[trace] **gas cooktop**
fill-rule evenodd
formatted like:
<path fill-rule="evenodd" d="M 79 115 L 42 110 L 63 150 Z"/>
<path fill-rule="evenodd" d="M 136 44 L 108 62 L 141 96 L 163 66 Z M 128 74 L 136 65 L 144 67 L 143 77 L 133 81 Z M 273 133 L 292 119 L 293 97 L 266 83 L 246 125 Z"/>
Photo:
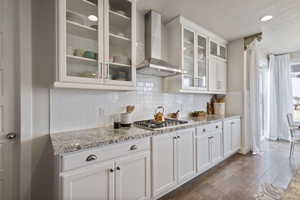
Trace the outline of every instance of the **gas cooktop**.
<path fill-rule="evenodd" d="M 154 120 L 146 120 L 138 121 L 134 122 L 134 125 L 137 127 L 150 130 L 156 130 L 161 128 L 172 127 L 179 125 L 188 123 L 189 122 L 175 119 L 165 119 L 165 122 L 157 122 Z"/>

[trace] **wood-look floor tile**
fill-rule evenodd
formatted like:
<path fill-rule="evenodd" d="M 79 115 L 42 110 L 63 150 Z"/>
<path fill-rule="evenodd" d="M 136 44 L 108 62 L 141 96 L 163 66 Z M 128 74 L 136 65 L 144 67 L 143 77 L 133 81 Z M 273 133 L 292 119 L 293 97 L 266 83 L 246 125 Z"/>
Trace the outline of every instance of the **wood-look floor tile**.
<path fill-rule="evenodd" d="M 280 187 L 286 188 L 296 170 L 300 163 L 300 146 L 297 146 L 295 150 L 295 156 L 291 161 L 289 158 L 289 143 L 283 142 L 263 142 L 263 154 L 254 156 L 250 155 L 235 155 L 228 159 L 224 162 L 197 177 L 175 190 L 164 196 L 159 200 L 254 200 L 254 195 L 260 189 L 260 185 L 264 183 L 271 183 Z"/>

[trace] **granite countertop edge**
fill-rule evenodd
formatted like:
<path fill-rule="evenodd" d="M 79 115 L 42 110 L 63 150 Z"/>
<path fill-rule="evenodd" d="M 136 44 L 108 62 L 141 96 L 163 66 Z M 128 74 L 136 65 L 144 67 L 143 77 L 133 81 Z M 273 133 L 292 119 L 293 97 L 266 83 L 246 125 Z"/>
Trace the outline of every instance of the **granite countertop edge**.
<path fill-rule="evenodd" d="M 195 128 L 195 127 L 232 119 L 240 118 L 240 115 L 232 115 L 230 116 L 215 116 L 210 119 L 202 120 L 197 120 L 187 119 L 188 123 L 180 125 L 175 127 L 165 128 L 158 130 L 148 130 L 134 127 L 127 129 L 119 129 L 115 130 L 111 127 L 102 127 L 91 129 L 89 129 L 70 131 L 50 134 L 51 141 L 54 155 L 60 155 L 87 150 L 95 148 L 104 147 L 112 144 L 116 144 L 129 141 L 136 140 L 148 137 L 165 134 L 179 130 L 191 128 Z"/>

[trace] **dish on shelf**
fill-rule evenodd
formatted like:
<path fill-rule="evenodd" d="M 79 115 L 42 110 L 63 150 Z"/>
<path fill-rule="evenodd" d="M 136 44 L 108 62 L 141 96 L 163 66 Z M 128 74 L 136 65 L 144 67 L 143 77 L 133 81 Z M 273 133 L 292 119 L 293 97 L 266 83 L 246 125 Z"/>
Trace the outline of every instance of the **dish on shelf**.
<path fill-rule="evenodd" d="M 82 49 L 74 49 L 73 55 L 75 56 L 82 57 L 83 57 L 85 51 Z"/>
<path fill-rule="evenodd" d="M 110 56 L 109 61 L 111 63 L 119 63 L 125 65 L 130 65 L 131 63 L 131 61 L 129 57 L 121 55 L 117 55 L 119 56 Z"/>
<path fill-rule="evenodd" d="M 97 73 L 92 71 L 85 71 L 87 72 L 83 72 L 78 74 L 80 77 L 89 78 L 97 78 Z"/>
<path fill-rule="evenodd" d="M 83 57 L 87 58 L 94 59 L 96 60 L 98 56 L 96 52 L 89 51 L 85 51 L 83 55 Z"/>

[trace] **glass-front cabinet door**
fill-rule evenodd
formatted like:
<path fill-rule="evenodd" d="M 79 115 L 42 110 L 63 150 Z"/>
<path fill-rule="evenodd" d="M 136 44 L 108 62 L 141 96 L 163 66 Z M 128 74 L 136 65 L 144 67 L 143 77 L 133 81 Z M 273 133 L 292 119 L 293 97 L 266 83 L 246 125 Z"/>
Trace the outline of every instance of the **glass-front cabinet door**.
<path fill-rule="evenodd" d="M 208 88 L 207 81 L 207 73 L 207 41 L 208 41 L 206 37 L 199 35 L 197 37 L 197 85 L 200 89 L 204 89 L 204 90 Z"/>
<path fill-rule="evenodd" d="M 57 83 L 54 85 L 71 87 L 72 84 L 80 88 L 128 90 L 134 89 L 136 77 L 135 58 L 135 34 L 136 0 L 59 0 L 57 5 L 58 17 L 57 21 L 58 39 L 58 43 L 57 47 L 58 53 Z"/>
<path fill-rule="evenodd" d="M 105 81 L 111 84 L 122 85 L 133 85 L 135 78 L 135 62 L 133 52 L 134 54 L 133 48 L 135 48 L 135 28 L 134 30 L 135 22 L 134 10 L 135 4 L 128 0 L 105 0 L 105 7 L 106 13 L 105 17 L 109 20 L 104 21 L 106 22 L 105 50 L 105 66 L 104 73 Z"/>
<path fill-rule="evenodd" d="M 103 30 L 102 23 L 98 22 L 102 20 L 101 13 L 102 12 L 98 7 L 98 0 L 62 0 L 60 3 L 60 9 L 63 9 L 65 17 L 59 18 L 65 22 L 58 28 L 63 28 L 65 35 L 63 44 L 66 52 L 64 59 L 65 68 L 64 66 L 63 71 L 64 80 L 77 82 L 98 82 L 100 73 L 99 63 L 102 57 L 98 52 L 102 52 L 102 44 L 99 50 L 99 44 L 101 44 L 101 40 L 99 38 L 98 29 Z"/>
<path fill-rule="evenodd" d="M 183 28 L 183 64 L 182 62 L 183 66 L 183 88 L 187 89 L 192 88 L 194 88 L 196 83 L 195 76 L 195 33 L 185 28 Z"/>

